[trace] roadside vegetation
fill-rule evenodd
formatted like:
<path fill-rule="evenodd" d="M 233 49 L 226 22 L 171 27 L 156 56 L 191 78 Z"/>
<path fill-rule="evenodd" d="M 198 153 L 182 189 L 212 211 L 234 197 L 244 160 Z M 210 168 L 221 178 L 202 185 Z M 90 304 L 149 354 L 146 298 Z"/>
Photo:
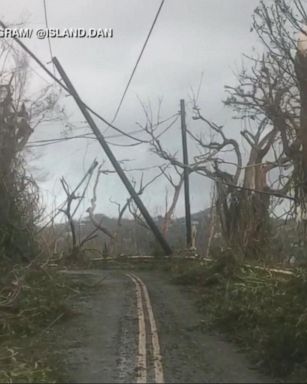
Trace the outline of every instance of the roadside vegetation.
<path fill-rule="evenodd" d="M 204 314 L 203 327 L 220 330 L 249 352 L 254 362 L 269 374 L 287 379 L 305 377 L 307 373 L 307 260 L 307 42 L 306 11 L 300 0 L 271 0 L 266 2 L 260 1 L 253 15 L 251 28 L 260 43 L 250 56 L 246 55 L 235 85 L 226 86 L 227 97 L 224 104 L 240 122 L 237 132 L 207 119 L 198 103 L 199 92 L 192 91 L 191 105 L 195 126 L 187 128 L 188 137 L 195 150 L 190 164 L 182 164 L 173 140 L 166 140 L 164 136 L 179 119 L 178 112 L 164 120 L 160 115 L 160 104 L 156 118 L 150 106 L 141 103 L 145 120 L 138 125 L 141 131 L 136 145 L 146 145 L 159 165 L 138 169 L 124 169 L 140 176 L 138 181 L 130 177 L 138 197 L 161 177 L 167 181 L 164 207 L 155 219 L 164 236 L 182 257 L 196 253 L 205 258 L 193 261 L 168 260 L 162 267 L 170 271 L 176 283 L 193 286 L 197 291 L 200 309 Z M 106 260 L 111 258 L 114 266 L 134 268 L 137 262 L 132 262 L 124 256 L 151 253 L 157 258 L 155 262 L 140 261 L 138 268 L 162 268 L 161 247 L 155 242 L 131 196 L 122 202 L 110 200 L 119 209 L 116 221 L 96 212 L 99 182 L 113 172 L 104 161 L 94 161 L 74 188 L 63 176 L 60 180 L 66 199 L 53 214 L 44 216 L 38 186 L 31 173 L 27 159 L 29 138 L 41 123 L 63 120 L 65 126 L 70 124 L 60 103 L 60 92 L 52 86 L 31 90 L 27 57 L 2 38 L 0 46 L 0 63 L 3 67 L 0 79 L 0 366 L 0 382 L 47 382 L 60 380 L 54 362 L 56 358 L 48 348 L 48 332 L 58 323 L 75 315 L 69 306 L 70 298 L 91 287 L 76 286 L 62 277 L 58 270 L 64 266 L 86 268 L 98 265 L 106 267 Z M 184 170 L 210 179 L 212 183 L 212 208 L 196 217 L 200 224 L 194 246 L 184 250 L 183 222 L 174 220 L 175 209 L 184 183 Z M 143 171 L 156 168 L 157 174 L 145 182 Z M 79 215 L 79 209 L 86 196 L 90 205 Z M 268 268 L 291 268 L 291 273 L 273 271 Z M 62 213 L 66 223 L 55 224 L 55 218 Z M 48 145 L 44 140 L 33 145 Z"/>
<path fill-rule="evenodd" d="M 59 96 L 51 86 L 34 91 L 35 97 L 28 97 L 32 92 L 28 60 L 24 54 L 2 38 L 0 48 L 0 61 L 2 68 L 0 79 L 0 382 L 56 382 L 59 377 L 58 367 L 54 369 L 53 352 L 48 346 L 48 335 L 53 326 L 73 315 L 69 303 L 71 296 L 79 294 L 81 290 L 62 276 L 58 271 L 63 264 L 63 260 L 54 260 L 52 247 L 48 241 L 48 234 L 39 232 L 44 214 L 38 187 L 32 175 L 26 155 L 30 156 L 26 146 L 34 128 L 46 121 L 56 121 L 64 116 L 58 105 Z"/>
<path fill-rule="evenodd" d="M 0 358 L 1 362 L 0 375 L 0 382 L 56 382 L 59 377 L 59 371 L 53 368 L 53 362 L 54 356 L 48 346 L 48 337 L 50 329 L 59 322 L 67 319 L 74 315 L 70 308 L 69 300 L 72 296 L 80 294 L 79 290 L 63 276 L 55 270 L 37 265 L 27 267 L 6 265 L 1 267 L 1 290 L 0 345 Z"/>
<path fill-rule="evenodd" d="M 242 145 L 234 134 L 218 123 L 210 121 L 202 113 L 194 97 L 194 119 L 204 124 L 205 130 L 199 136 L 189 133 L 203 151 L 198 163 L 191 164 L 190 170 L 200 172 L 213 180 L 212 206 L 207 234 L 206 255 L 211 261 L 175 262 L 171 269 L 176 282 L 196 287 L 199 298 L 199 307 L 204 315 L 204 326 L 220 330 L 239 343 L 242 348 L 248 350 L 254 362 L 272 375 L 290 380 L 306 380 L 307 372 L 307 314 L 306 310 L 307 220 L 306 212 L 307 190 L 307 91 L 307 34 L 305 5 L 301 1 L 274 0 L 260 2 L 252 17 L 251 32 L 256 34 L 259 44 L 250 55 L 244 55 L 244 62 L 237 76 L 237 84 L 226 87 L 227 97 L 224 103 L 233 112 L 234 118 L 243 122 L 239 134 L 246 145 Z M 174 165 L 180 166 L 180 162 L 156 141 L 156 151 Z M 284 269 L 282 273 L 273 269 Z"/>
<path fill-rule="evenodd" d="M 173 281 L 178 284 L 194 287 L 198 296 L 197 303 L 199 309 L 204 316 L 203 328 L 223 332 L 230 340 L 237 342 L 242 349 L 248 352 L 253 362 L 265 372 L 276 377 L 291 380 L 305 380 L 307 371 L 307 313 L 306 309 L 307 291 L 307 274 L 305 270 L 292 270 L 293 275 L 271 272 L 266 266 L 262 269 L 241 265 L 236 262 L 229 263 L 231 255 L 224 255 L 215 262 L 194 261 L 177 263 L 171 267 Z"/>

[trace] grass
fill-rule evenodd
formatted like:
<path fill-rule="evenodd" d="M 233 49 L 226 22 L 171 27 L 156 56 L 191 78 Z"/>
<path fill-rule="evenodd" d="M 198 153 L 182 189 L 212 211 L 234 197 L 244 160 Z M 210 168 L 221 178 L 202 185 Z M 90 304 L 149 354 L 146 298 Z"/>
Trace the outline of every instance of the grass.
<path fill-rule="evenodd" d="M 0 382 L 16 383 L 45 382 L 58 382 L 60 378 L 57 369 L 53 367 L 54 360 L 52 354 L 47 345 L 48 332 L 57 322 L 66 320 L 75 314 L 68 307 L 67 301 L 71 296 L 80 293 L 79 289 L 69 280 L 55 271 L 50 271 L 37 267 L 26 269 L 19 266 L 12 269 L 8 266 L 1 266 L 1 297 L 8 297 L 14 291 L 17 284 L 21 284 L 21 290 L 18 296 L 11 305 L 1 306 L 0 319 Z"/>
<path fill-rule="evenodd" d="M 266 372 L 276 377 L 289 379 L 293 378 L 306 381 L 307 359 L 307 271 L 297 271 L 293 277 L 282 277 L 263 271 L 245 267 L 222 261 L 210 265 L 197 262 L 176 264 L 172 269 L 173 280 L 178 284 L 192 285 L 197 288 L 199 309 L 204 315 L 206 327 L 217 329 L 239 344 L 243 349 L 248 350 L 253 361 Z"/>

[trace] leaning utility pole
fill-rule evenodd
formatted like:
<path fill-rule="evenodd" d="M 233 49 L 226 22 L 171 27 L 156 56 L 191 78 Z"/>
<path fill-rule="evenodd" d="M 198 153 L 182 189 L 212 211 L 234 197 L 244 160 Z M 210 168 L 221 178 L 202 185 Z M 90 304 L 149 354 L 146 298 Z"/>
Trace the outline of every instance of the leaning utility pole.
<path fill-rule="evenodd" d="M 169 245 L 159 230 L 159 229 L 150 215 L 142 201 L 135 191 L 132 185 L 121 167 L 107 143 L 104 138 L 84 104 L 80 98 L 78 94 L 64 70 L 59 62 L 55 56 L 52 60 L 62 78 L 70 93 L 75 100 L 78 106 L 93 132 L 106 154 L 120 178 L 124 184 L 133 200 L 137 206 L 151 230 L 160 244 L 166 255 L 172 254 L 172 251 Z"/>
<path fill-rule="evenodd" d="M 186 242 L 187 248 L 191 248 L 192 244 L 192 234 L 191 219 L 190 202 L 189 179 L 188 158 L 187 139 L 186 130 L 185 107 L 185 101 L 180 99 L 181 128 L 182 134 L 183 160 L 184 168 L 184 188 L 185 206 L 186 228 Z"/>

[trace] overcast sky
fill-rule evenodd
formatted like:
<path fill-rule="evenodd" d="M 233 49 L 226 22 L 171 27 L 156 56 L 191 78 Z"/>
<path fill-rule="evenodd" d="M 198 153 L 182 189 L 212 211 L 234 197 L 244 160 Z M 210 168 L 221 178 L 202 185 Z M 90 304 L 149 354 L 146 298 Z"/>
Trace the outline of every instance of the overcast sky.
<path fill-rule="evenodd" d="M 180 99 L 184 98 L 188 104 L 192 86 L 196 90 L 203 72 L 203 81 L 199 102 L 203 115 L 227 127 L 227 132 L 237 135 L 241 128 L 239 123 L 231 121 L 231 113 L 223 107 L 222 101 L 225 97 L 224 84 L 235 84 L 234 72 L 240 68 L 243 52 L 250 53 L 256 37 L 250 32 L 251 16 L 254 9 L 258 4 L 258 0 L 166 0 L 164 6 L 117 118 L 116 125 L 125 131 L 137 129 L 136 123 L 144 121 L 144 115 L 138 99 L 151 103 L 154 114 L 159 101 L 162 97 L 162 119 L 178 112 Z M 115 36 L 111 39 L 51 39 L 52 52 L 59 60 L 84 101 L 107 119 L 112 119 L 135 62 L 160 4 L 160 0 L 82 0 L 47 0 L 49 27 L 68 28 L 113 28 Z M 77 184 L 84 172 L 95 157 L 99 160 L 107 159 L 102 150 L 94 141 L 74 140 L 33 150 L 35 156 L 40 156 L 30 164 L 36 167 L 35 175 L 40 178 L 40 185 L 45 202 L 50 206 L 53 202 L 60 203 L 65 197 L 61 191 L 59 179 L 62 175 L 73 185 Z M 0 14 L 5 23 L 24 22 L 26 26 L 37 28 L 45 26 L 43 0 L 2 0 Z M 117 207 L 109 202 L 110 198 L 124 204 L 128 195 L 117 176 L 110 175 L 102 177 L 98 193 L 99 200 L 97 211 L 116 216 Z M 127 167 L 148 167 L 162 162 L 154 157 L 146 146 L 130 148 L 112 148 L 118 159 L 131 159 Z M 206 208 L 210 200 L 210 182 L 194 175 L 191 179 L 191 204 L 193 212 Z M 161 180 L 151 186 L 142 197 L 152 214 L 163 213 L 166 184 Z M 32 140 L 60 137 L 64 124 L 42 124 L 33 135 Z M 46 63 L 51 62 L 47 41 L 34 38 L 22 40 Z M 163 139 L 164 145 L 181 154 L 180 125 L 179 121 Z M 71 98 L 62 98 L 71 121 L 77 126 L 84 126 L 82 132 L 89 131 Z M 41 87 L 52 81 L 32 62 L 34 84 Z M 175 215 L 180 216 L 184 213 L 182 196 Z M 144 174 L 145 181 L 150 179 L 154 173 L 149 171 Z M 190 158 L 196 153 L 191 143 Z M 188 108 L 188 123 L 191 128 L 191 116 Z M 106 126 L 99 122 L 99 126 L 104 133 Z M 84 200 L 83 208 L 88 207 L 88 201 Z M 114 138 L 113 142 L 126 142 Z M 107 135 L 114 133 L 109 129 Z"/>

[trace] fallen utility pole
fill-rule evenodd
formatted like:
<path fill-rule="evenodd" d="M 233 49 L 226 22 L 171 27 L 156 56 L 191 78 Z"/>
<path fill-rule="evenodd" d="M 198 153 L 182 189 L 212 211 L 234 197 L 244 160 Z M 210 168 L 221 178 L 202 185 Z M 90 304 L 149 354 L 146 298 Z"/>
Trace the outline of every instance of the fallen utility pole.
<path fill-rule="evenodd" d="M 69 91 L 75 100 L 78 106 L 93 132 L 106 154 L 120 178 L 124 184 L 130 195 L 133 200 L 143 216 L 147 224 L 160 244 L 162 248 L 166 255 L 171 255 L 172 251 L 169 245 L 161 233 L 159 229 L 147 210 L 145 206 L 140 198 L 137 194 L 129 180 L 118 162 L 114 155 L 94 121 L 92 117 L 88 111 L 61 65 L 55 56 L 52 60 Z"/>
<path fill-rule="evenodd" d="M 182 134 L 183 160 L 183 164 L 185 165 L 184 170 L 184 189 L 185 207 L 186 229 L 186 242 L 187 248 L 191 248 L 192 244 L 192 231 L 191 220 L 190 201 L 189 178 L 189 173 L 188 164 L 189 166 L 188 158 L 187 139 L 186 130 L 185 107 L 185 101 L 180 99 L 181 128 Z"/>

